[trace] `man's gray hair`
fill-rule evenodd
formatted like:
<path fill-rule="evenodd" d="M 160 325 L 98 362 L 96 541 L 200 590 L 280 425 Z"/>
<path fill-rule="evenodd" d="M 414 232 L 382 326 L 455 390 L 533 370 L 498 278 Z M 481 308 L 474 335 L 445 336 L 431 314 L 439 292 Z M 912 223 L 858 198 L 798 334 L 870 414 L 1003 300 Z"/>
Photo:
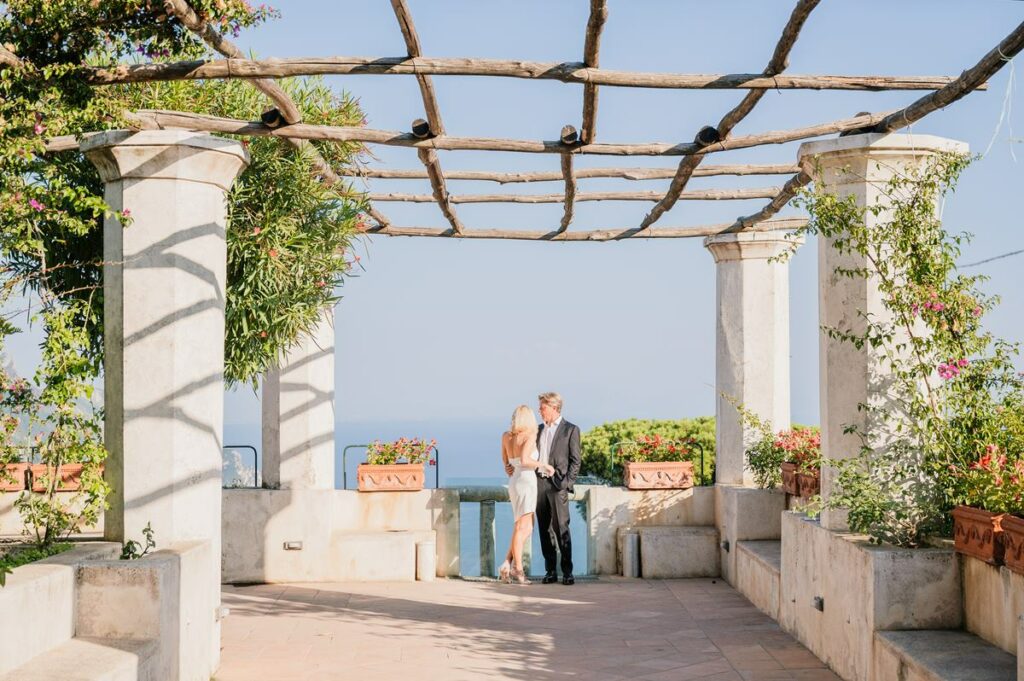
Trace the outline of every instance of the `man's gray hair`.
<path fill-rule="evenodd" d="M 539 402 L 554 407 L 560 414 L 562 411 L 563 401 L 560 394 L 556 392 L 546 392 L 540 394 L 538 397 Z"/>

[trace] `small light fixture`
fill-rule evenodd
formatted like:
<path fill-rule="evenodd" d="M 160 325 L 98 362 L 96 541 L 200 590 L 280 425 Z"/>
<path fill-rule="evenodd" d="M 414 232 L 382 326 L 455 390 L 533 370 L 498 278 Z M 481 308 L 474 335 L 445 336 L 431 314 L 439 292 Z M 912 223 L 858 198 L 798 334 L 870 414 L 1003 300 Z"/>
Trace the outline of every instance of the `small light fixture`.
<path fill-rule="evenodd" d="M 302 550 L 303 546 L 302 541 L 285 541 L 283 546 L 285 551 L 293 551 Z"/>
<path fill-rule="evenodd" d="M 724 551 L 729 552 L 730 550 L 730 544 L 728 540 L 723 540 L 721 543 L 721 547 Z"/>
<path fill-rule="evenodd" d="M 812 603 L 814 608 L 815 609 L 823 613 L 824 607 L 824 601 L 823 597 L 819 596 L 815 596 Z"/>

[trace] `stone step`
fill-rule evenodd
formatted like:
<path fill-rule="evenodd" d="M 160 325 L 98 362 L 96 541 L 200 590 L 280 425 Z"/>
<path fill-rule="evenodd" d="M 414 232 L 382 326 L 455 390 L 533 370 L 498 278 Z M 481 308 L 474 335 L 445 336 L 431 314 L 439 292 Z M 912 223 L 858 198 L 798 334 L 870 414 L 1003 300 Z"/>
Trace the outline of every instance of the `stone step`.
<path fill-rule="evenodd" d="M 968 632 L 952 630 L 920 630 L 916 631 L 885 631 L 875 633 L 875 678 L 879 681 L 1015 681 L 1017 677 L 1016 657 Z"/>
<path fill-rule="evenodd" d="M 733 550 L 736 552 L 736 567 L 733 586 L 763 612 L 777 620 L 780 616 L 781 570 L 781 540 L 747 540 L 737 542 Z"/>
<path fill-rule="evenodd" d="M 154 671 L 157 642 L 153 640 L 128 640 L 85 638 L 73 638 L 60 645 L 45 652 L 21 666 L 0 676 L 0 681 L 163 681 L 156 678 Z"/>
<path fill-rule="evenodd" d="M 701 526 L 631 526 L 618 528 L 619 556 L 631 546 L 628 535 L 638 535 L 640 576 L 646 579 L 668 579 L 714 577 L 720 576 L 719 534 L 715 527 Z M 630 565 L 629 557 L 623 557 L 619 565 Z"/>

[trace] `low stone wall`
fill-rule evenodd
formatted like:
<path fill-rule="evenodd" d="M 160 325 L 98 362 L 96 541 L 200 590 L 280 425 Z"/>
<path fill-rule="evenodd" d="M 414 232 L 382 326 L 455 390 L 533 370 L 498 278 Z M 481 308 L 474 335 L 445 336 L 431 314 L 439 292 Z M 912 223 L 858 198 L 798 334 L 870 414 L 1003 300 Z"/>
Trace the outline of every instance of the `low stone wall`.
<path fill-rule="evenodd" d="M 363 567 L 353 578 L 374 573 L 384 577 L 403 578 L 391 572 L 396 556 L 391 550 L 381 554 L 374 538 L 386 537 L 386 533 L 408 532 L 408 537 L 391 537 L 387 546 L 405 555 L 407 543 L 426 539 L 429 532 L 436 543 L 436 576 L 457 576 L 459 572 L 459 505 L 457 492 L 453 490 L 425 490 L 414 492 L 381 492 L 363 493 L 353 490 L 302 490 L 226 489 L 223 494 L 222 547 L 222 580 L 227 583 L 332 581 L 341 577 L 336 571 L 348 563 L 339 559 L 341 553 L 361 552 Z M 409 568 L 415 575 L 415 556 L 411 554 Z"/>
<path fill-rule="evenodd" d="M 786 512 L 782 517 L 780 624 L 847 681 L 872 681 L 875 631 L 909 629 L 957 629 L 963 624 L 960 572 L 955 553 L 946 549 L 901 549 L 872 545 L 863 536 L 829 531 L 800 513 Z"/>
<path fill-rule="evenodd" d="M 76 636 L 117 640 L 149 640 L 158 643 L 153 664 L 154 678 L 184 681 L 207 681 L 218 668 L 220 655 L 219 592 L 214 596 L 207 587 L 212 545 L 206 541 L 178 543 L 134 561 L 106 560 L 85 563 L 78 568 L 77 610 L 78 614 Z"/>
<path fill-rule="evenodd" d="M 1018 654 L 1018 631 L 1019 619 L 1024 613 L 1024 577 L 1002 566 L 993 566 L 969 556 L 960 556 L 964 594 L 965 628 L 969 631 L 1012 654 Z"/>
<path fill-rule="evenodd" d="M 76 569 L 78 565 L 116 557 L 120 551 L 120 544 L 105 542 L 92 542 L 79 545 L 59 555 L 16 568 L 6 579 L 6 584 L 0 591 L 0 675 L 16 668 L 41 654 L 69 640 L 75 635 L 76 621 Z"/>
<path fill-rule="evenodd" d="M 0 492 L 0 536 L 9 537 L 21 536 L 24 526 L 21 516 L 17 511 L 14 505 L 21 492 Z M 71 511 L 77 511 L 85 503 L 84 495 L 80 495 L 76 492 L 58 492 L 59 497 L 76 500 L 71 505 Z M 102 535 L 103 529 L 103 515 L 101 512 L 96 524 L 83 526 L 80 530 L 82 534 L 95 535 Z"/>
<path fill-rule="evenodd" d="M 776 540 L 737 541 L 735 548 L 734 587 L 761 611 L 776 620 L 780 618 L 781 566 L 781 542 Z"/>
<path fill-rule="evenodd" d="M 715 516 L 720 538 L 720 559 L 723 577 L 731 586 L 737 587 L 736 563 L 737 559 L 736 545 L 741 541 L 758 540 L 778 540 L 781 536 L 781 515 L 786 510 L 787 496 L 779 490 L 769 490 L 728 485 L 715 485 Z"/>
<path fill-rule="evenodd" d="M 713 527 L 715 523 L 715 489 L 711 487 L 696 487 L 686 490 L 629 490 L 624 487 L 590 486 L 576 486 L 577 495 L 586 492 L 588 534 L 590 539 L 588 546 L 588 573 L 600 575 L 620 575 L 620 566 L 617 559 L 618 547 L 618 528 L 649 526 L 694 526 Z"/>

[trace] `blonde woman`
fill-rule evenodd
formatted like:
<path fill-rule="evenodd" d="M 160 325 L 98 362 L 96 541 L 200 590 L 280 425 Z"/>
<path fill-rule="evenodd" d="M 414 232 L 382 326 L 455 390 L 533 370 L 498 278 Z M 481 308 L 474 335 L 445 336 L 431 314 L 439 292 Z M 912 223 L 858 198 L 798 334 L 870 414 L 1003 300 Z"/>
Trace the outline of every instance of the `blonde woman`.
<path fill-rule="evenodd" d="M 502 459 L 505 470 L 509 473 L 509 494 L 514 516 L 514 527 L 510 546 L 499 572 L 500 579 L 507 582 L 514 580 L 520 584 L 530 584 L 524 573 L 522 562 L 523 546 L 529 539 L 533 526 L 533 520 L 537 502 L 537 470 L 551 475 L 551 467 L 540 463 L 536 442 L 538 429 L 537 420 L 532 410 L 527 405 L 520 405 L 513 413 L 510 430 L 502 434 Z"/>

